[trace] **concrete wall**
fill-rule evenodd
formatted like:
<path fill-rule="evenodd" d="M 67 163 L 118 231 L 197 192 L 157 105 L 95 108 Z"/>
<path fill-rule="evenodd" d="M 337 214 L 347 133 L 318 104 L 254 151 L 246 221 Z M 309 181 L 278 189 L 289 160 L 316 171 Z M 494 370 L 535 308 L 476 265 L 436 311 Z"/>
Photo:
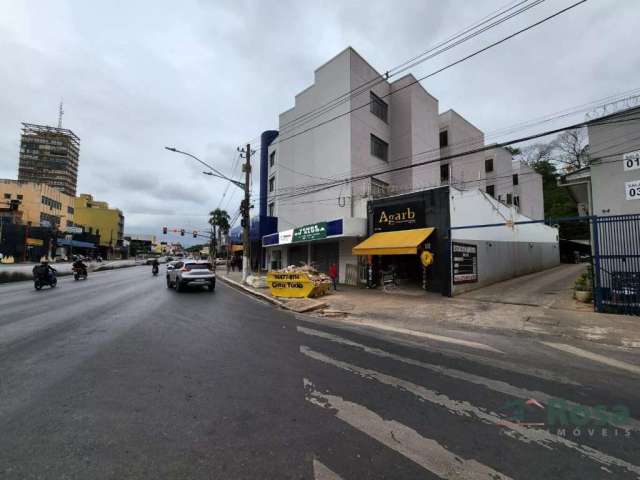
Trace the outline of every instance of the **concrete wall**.
<path fill-rule="evenodd" d="M 516 222 L 529 220 L 523 215 L 518 213 L 515 208 L 507 206 L 488 196 L 479 190 L 462 191 L 452 188 L 450 192 L 450 203 L 452 234 L 452 241 L 476 245 L 478 249 L 478 282 L 465 284 L 453 285 L 454 295 L 514 277 L 546 269 L 558 265 L 560 261 L 557 229 L 541 224 L 515 225 L 511 228 L 505 224 L 509 220 Z M 501 226 L 458 229 L 452 227 L 492 224 L 505 223 Z"/>
<path fill-rule="evenodd" d="M 632 109 L 609 119 L 609 124 L 588 126 L 588 131 L 590 151 L 593 161 L 591 165 L 591 174 L 593 210 L 594 215 L 607 215 L 636 214 L 640 213 L 640 199 L 632 200 L 626 200 L 625 182 L 640 181 L 640 169 L 625 171 L 622 159 L 623 153 L 631 152 L 640 150 L 640 109 Z"/>

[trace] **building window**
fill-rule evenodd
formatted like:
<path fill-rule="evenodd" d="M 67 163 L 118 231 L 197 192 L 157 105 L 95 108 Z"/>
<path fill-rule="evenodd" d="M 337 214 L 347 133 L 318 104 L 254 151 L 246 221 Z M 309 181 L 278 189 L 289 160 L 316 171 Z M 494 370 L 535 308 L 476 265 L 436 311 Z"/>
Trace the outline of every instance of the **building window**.
<path fill-rule="evenodd" d="M 449 179 L 449 164 L 442 164 L 444 165 L 440 165 L 440 179 L 441 183 L 448 183 Z"/>
<path fill-rule="evenodd" d="M 486 188 L 486 193 L 491 196 L 494 197 L 495 197 L 495 186 L 493 185 L 487 185 Z"/>
<path fill-rule="evenodd" d="M 389 184 L 383 181 L 372 177 L 370 180 L 371 182 L 370 189 L 371 187 L 371 194 L 372 198 L 381 198 L 387 196 L 389 191 Z"/>
<path fill-rule="evenodd" d="M 371 133 L 370 137 L 371 143 L 371 154 L 385 161 L 388 161 L 388 143 L 379 138 Z"/>
<path fill-rule="evenodd" d="M 273 217 L 275 212 L 275 203 L 270 203 L 268 206 L 268 216 L 269 216 Z"/>
<path fill-rule="evenodd" d="M 444 130 L 439 132 L 439 138 L 440 148 L 443 148 L 448 146 L 448 130 Z"/>
<path fill-rule="evenodd" d="M 4 196 L 5 199 L 11 199 L 11 194 L 9 193 L 5 193 Z"/>
<path fill-rule="evenodd" d="M 513 184 L 514 186 L 519 184 L 519 178 L 517 173 L 515 174 L 513 174 Z"/>
<path fill-rule="evenodd" d="M 269 160 L 269 166 L 272 167 L 275 165 L 275 156 L 276 152 L 274 151 L 270 153 Z"/>
<path fill-rule="evenodd" d="M 19 200 L 23 200 L 23 195 L 21 194 L 17 194 L 17 199 Z"/>
<path fill-rule="evenodd" d="M 513 202 L 516 207 L 520 207 L 520 203 L 519 196 L 515 195 L 513 199 Z"/>
<path fill-rule="evenodd" d="M 493 159 L 486 159 L 485 162 L 485 171 L 486 173 L 493 172 L 494 168 L 493 161 Z"/>
<path fill-rule="evenodd" d="M 70 206 L 68 206 L 67 209 L 67 213 L 70 214 L 74 214 L 74 208 Z"/>
<path fill-rule="evenodd" d="M 372 92 L 370 92 L 370 112 L 372 113 L 386 123 L 387 123 L 388 119 L 388 106 L 386 102 L 385 102 L 379 97 Z"/>
<path fill-rule="evenodd" d="M 512 193 L 507 193 L 506 197 L 507 203 L 507 205 L 511 205 L 513 202 L 513 197 Z"/>
<path fill-rule="evenodd" d="M 275 177 L 271 177 L 269 180 L 269 192 L 274 192 L 275 188 Z"/>

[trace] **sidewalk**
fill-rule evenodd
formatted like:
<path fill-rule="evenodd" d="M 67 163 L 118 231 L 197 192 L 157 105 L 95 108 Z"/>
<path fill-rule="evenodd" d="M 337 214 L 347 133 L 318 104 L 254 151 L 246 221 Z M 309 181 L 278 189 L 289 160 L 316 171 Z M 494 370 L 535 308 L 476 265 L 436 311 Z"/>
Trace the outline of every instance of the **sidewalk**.
<path fill-rule="evenodd" d="M 566 299 L 559 303 L 565 308 L 551 308 L 547 305 L 538 306 L 507 303 L 502 298 L 499 302 L 462 296 L 451 298 L 419 290 L 402 290 L 386 293 L 381 290 L 371 290 L 339 285 L 339 290 L 309 302 L 322 302 L 321 307 L 310 314 L 341 319 L 346 322 L 404 330 L 429 333 L 436 327 L 451 329 L 476 329 L 494 331 L 507 331 L 536 336 L 565 337 L 630 348 L 640 348 L 640 321 L 637 317 L 595 313 L 590 305 L 576 303 L 570 304 Z M 240 284 L 241 276 L 240 272 L 218 272 L 219 278 L 284 308 L 289 308 L 290 300 L 272 298 L 268 289 L 258 289 Z M 293 302 L 298 310 L 300 300 Z"/>

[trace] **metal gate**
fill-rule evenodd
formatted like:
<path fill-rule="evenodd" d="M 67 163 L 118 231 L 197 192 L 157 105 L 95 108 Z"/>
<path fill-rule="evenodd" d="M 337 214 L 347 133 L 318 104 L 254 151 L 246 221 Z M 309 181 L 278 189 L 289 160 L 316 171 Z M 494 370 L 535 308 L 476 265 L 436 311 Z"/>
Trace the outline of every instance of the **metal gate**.
<path fill-rule="evenodd" d="M 631 315 L 640 315 L 640 214 L 593 217 L 593 249 L 594 293 L 595 309 L 600 312 L 620 313 Z"/>

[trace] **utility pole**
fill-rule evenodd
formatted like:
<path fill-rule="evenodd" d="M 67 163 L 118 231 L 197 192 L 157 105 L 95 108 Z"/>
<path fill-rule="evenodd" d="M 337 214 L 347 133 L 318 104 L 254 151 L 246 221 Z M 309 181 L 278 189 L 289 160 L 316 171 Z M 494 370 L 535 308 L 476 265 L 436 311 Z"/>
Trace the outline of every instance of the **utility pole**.
<path fill-rule="evenodd" d="M 249 273 L 250 263 L 249 251 L 250 247 L 250 190 L 251 168 L 250 159 L 252 154 L 250 144 L 248 143 L 244 152 L 240 148 L 241 158 L 246 158 L 246 162 L 243 165 L 242 169 L 245 174 L 244 193 L 244 198 L 241 204 L 241 210 L 242 218 L 241 222 L 243 229 L 243 257 L 242 282 L 245 284 Z"/>

